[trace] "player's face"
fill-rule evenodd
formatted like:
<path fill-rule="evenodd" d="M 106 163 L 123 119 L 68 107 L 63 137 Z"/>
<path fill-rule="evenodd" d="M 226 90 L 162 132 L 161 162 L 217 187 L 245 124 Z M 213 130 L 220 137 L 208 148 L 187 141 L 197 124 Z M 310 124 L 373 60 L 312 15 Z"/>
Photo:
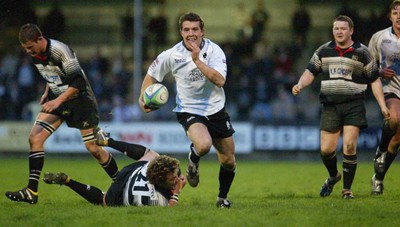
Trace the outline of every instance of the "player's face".
<path fill-rule="evenodd" d="M 353 33 L 353 29 L 350 29 L 348 22 L 344 21 L 335 21 L 333 25 L 333 34 L 336 44 L 340 47 L 348 47 L 351 43 L 351 37 Z"/>
<path fill-rule="evenodd" d="M 169 189 L 173 189 L 177 184 L 181 177 L 181 173 L 180 169 L 176 169 L 175 172 L 171 173 L 170 172 L 167 176 L 166 182 L 167 180 L 166 184 Z"/>
<path fill-rule="evenodd" d="M 28 41 L 24 43 L 21 43 L 22 48 L 26 51 L 26 53 L 30 54 L 32 56 L 36 56 L 41 53 L 41 46 L 38 39 L 38 41 Z"/>
<path fill-rule="evenodd" d="M 199 48 L 204 35 L 204 31 L 200 28 L 200 22 L 198 21 L 193 21 L 195 22 L 189 21 L 184 21 L 182 24 L 181 35 L 186 46 L 188 46 L 187 44 L 188 42 L 195 43 Z"/>
<path fill-rule="evenodd" d="M 392 23 L 393 28 L 398 29 L 400 29 L 400 5 L 396 5 L 394 9 L 391 10 L 390 19 L 390 20 Z"/>

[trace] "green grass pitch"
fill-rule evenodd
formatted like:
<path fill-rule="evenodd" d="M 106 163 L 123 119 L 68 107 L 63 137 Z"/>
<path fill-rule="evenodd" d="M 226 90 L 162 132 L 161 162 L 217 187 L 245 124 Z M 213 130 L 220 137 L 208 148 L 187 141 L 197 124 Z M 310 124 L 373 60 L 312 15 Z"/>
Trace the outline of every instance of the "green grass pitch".
<path fill-rule="evenodd" d="M 396 161 L 392 166 L 385 180 L 385 190 L 383 196 L 370 196 L 370 179 L 373 171 L 372 160 L 359 163 L 352 189 L 356 199 L 352 200 L 345 200 L 341 198 L 342 181 L 338 183 L 330 197 L 324 198 L 319 197 L 319 190 L 327 174 L 322 162 L 268 161 L 249 161 L 238 158 L 236 175 L 229 196 L 233 203 L 232 209 L 216 209 L 215 204 L 218 188 L 218 174 L 219 166 L 215 158 L 202 159 L 200 166 L 200 185 L 196 188 L 186 187 L 181 194 L 179 206 L 173 208 L 159 207 L 102 207 L 92 205 L 65 186 L 48 185 L 41 181 L 39 188 L 39 202 L 35 205 L 10 201 L 3 195 L 6 191 L 19 189 L 27 185 L 28 163 L 27 156 L 12 157 L 3 155 L 0 159 L 1 192 L 0 203 L 0 227 L 11 226 L 397 226 L 400 220 L 399 209 L 400 199 L 400 180 L 398 176 L 400 170 Z M 50 171 L 54 172 L 61 171 L 65 172 L 75 179 L 85 183 L 97 186 L 103 190 L 107 189 L 111 182 L 99 165 L 89 156 L 63 156 L 47 155 L 43 172 Z M 115 155 L 120 168 L 129 163 L 129 159 L 121 155 Z M 185 158 L 181 158 L 182 171 L 185 171 L 187 162 Z M 341 162 L 339 168 L 341 172 Z"/>

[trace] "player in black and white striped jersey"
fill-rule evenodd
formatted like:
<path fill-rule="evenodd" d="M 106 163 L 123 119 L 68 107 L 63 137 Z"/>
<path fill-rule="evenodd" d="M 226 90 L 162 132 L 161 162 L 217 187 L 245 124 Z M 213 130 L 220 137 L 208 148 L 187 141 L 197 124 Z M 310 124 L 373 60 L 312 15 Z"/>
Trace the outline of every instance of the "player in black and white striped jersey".
<path fill-rule="evenodd" d="M 27 202 L 33 204 L 37 203 L 38 197 L 38 183 L 44 163 L 44 143 L 61 125 L 64 121 L 70 127 L 79 129 L 86 148 L 105 170 L 110 177 L 114 180 L 118 172 L 118 167 L 112 155 L 103 148 L 95 144 L 95 137 L 94 133 L 99 121 L 96 99 L 88 81 L 80 65 L 77 57 L 71 48 L 62 42 L 44 37 L 38 26 L 33 24 L 26 24 L 21 27 L 19 34 L 19 40 L 22 47 L 26 52 L 32 56 L 32 61 L 35 66 L 41 75 L 47 82 L 46 88 L 40 102 L 42 109 L 37 118 L 29 136 L 30 151 L 29 156 L 29 181 L 27 187 L 17 191 L 6 192 L 6 197 L 12 200 Z"/>
<path fill-rule="evenodd" d="M 65 185 L 73 190 L 88 201 L 96 205 L 111 206 L 173 206 L 178 204 L 179 194 L 186 184 L 186 180 L 185 176 L 181 176 L 180 163 L 177 159 L 164 155 L 160 155 L 156 152 L 137 144 L 128 143 L 108 138 L 102 130 L 98 130 L 96 134 L 96 143 L 102 146 L 109 146 L 123 153 L 127 156 L 138 161 L 124 167 L 117 176 L 116 181 L 111 184 L 106 193 L 103 193 L 99 188 L 81 183 L 72 179 L 64 173 L 45 173 L 43 180 L 49 184 L 56 184 Z"/>
<path fill-rule="evenodd" d="M 341 175 L 338 170 L 337 163 L 336 151 L 340 136 L 343 135 L 343 182 L 342 197 L 346 199 L 350 199 L 354 198 L 351 189 L 357 166 L 357 142 L 360 130 L 367 127 L 366 110 L 364 103 L 365 95 L 368 85 L 370 85 L 374 96 L 378 104 L 385 119 L 390 117 L 389 111 L 385 103 L 382 88 L 382 84 L 379 78 L 378 68 L 367 47 L 359 42 L 351 40 L 354 29 L 354 25 L 352 19 L 344 15 L 340 15 L 333 20 L 332 32 L 334 40 L 321 45 L 314 53 L 306 69 L 299 80 L 297 84 L 293 86 L 292 91 L 293 95 L 298 95 L 301 91 L 312 83 L 316 77 L 321 77 L 320 101 L 322 105 L 320 131 L 321 151 L 321 158 L 329 174 L 320 191 L 320 196 L 325 197 L 331 195 L 334 185 L 341 179 Z"/>

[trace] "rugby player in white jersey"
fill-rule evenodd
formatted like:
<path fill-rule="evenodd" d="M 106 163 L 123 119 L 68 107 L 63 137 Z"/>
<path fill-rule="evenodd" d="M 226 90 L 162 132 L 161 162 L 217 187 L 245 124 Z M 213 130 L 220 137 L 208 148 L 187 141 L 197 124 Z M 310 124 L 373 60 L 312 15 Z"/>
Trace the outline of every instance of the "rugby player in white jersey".
<path fill-rule="evenodd" d="M 380 70 L 380 74 L 382 81 L 386 104 L 390 111 L 390 118 L 385 121 L 382 128 L 382 134 L 380 143 L 377 149 L 374 161 L 374 169 L 375 173 L 372 177 L 371 182 L 372 187 L 371 194 L 376 195 L 382 194 L 384 189 L 383 182 L 385 176 L 390 166 L 394 160 L 398 152 L 400 143 L 400 0 L 394 0 L 389 7 L 389 18 L 392 23 L 392 26 L 377 32 L 370 38 L 369 47 L 371 53 L 378 63 Z"/>
<path fill-rule="evenodd" d="M 220 163 L 219 180 L 219 193 L 217 199 L 217 207 L 228 208 L 232 205 L 227 196 L 234 178 L 236 165 L 235 156 L 235 147 L 233 137 L 234 130 L 230 121 L 230 117 L 225 110 L 225 95 L 223 87 L 226 80 L 227 71 L 226 58 L 222 49 L 209 39 L 204 38 L 204 22 L 200 16 L 190 11 L 179 18 L 180 32 L 183 40 L 171 48 L 159 54 L 150 66 L 143 81 L 140 96 L 138 102 L 144 112 L 149 112 L 154 110 L 144 105 L 142 94 L 148 86 L 156 82 L 162 82 L 165 76 L 170 72 L 175 79 L 177 92 L 176 99 L 176 106 L 173 111 L 177 113 L 178 121 L 183 127 L 188 137 L 192 142 L 188 159 L 187 180 L 192 187 L 196 187 L 199 182 L 199 164 L 200 158 L 208 153 L 213 145 Z"/>

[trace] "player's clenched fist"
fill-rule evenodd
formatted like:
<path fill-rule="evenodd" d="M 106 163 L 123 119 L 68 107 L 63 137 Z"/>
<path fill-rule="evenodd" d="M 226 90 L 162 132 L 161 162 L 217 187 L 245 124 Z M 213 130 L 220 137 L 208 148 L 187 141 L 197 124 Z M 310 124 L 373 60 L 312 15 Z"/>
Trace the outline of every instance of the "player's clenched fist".
<path fill-rule="evenodd" d="M 300 93 L 301 89 L 300 85 L 297 84 L 293 86 L 292 90 L 292 94 L 295 96 L 296 96 Z"/>

